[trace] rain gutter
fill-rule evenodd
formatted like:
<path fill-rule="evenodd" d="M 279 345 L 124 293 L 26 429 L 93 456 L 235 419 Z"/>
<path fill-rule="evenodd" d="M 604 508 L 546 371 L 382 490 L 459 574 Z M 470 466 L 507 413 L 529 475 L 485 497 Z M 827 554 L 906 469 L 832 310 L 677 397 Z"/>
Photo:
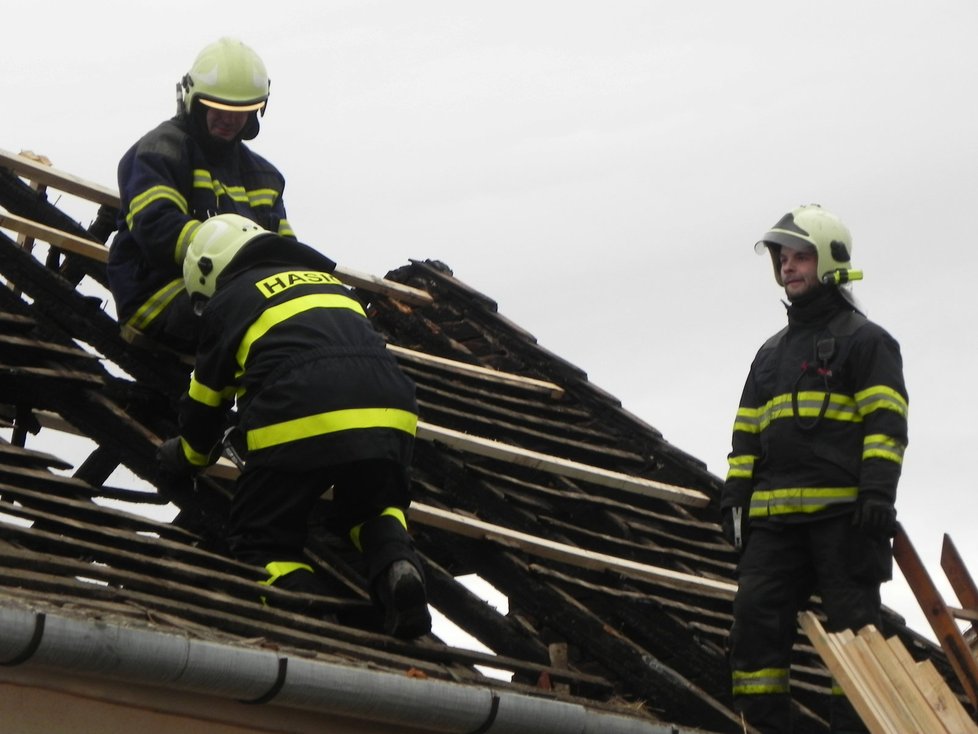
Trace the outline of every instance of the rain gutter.
<path fill-rule="evenodd" d="M 385 724 L 398 724 L 445 734 L 692 734 L 701 731 L 590 709 L 580 704 L 532 696 L 482 685 L 413 678 L 398 674 L 280 654 L 276 652 L 211 642 L 142 628 L 0 606 L 0 666 L 35 666 L 212 695 L 252 704 L 267 704 Z"/>

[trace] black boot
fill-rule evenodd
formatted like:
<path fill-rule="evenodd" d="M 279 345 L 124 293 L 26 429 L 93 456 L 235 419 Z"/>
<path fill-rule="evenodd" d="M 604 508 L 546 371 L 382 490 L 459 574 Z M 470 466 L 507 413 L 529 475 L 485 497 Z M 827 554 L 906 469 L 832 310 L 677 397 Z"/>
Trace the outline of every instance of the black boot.
<path fill-rule="evenodd" d="M 403 639 L 410 639 L 429 632 L 431 627 L 431 617 L 428 611 L 424 578 L 421 564 L 410 537 L 400 519 L 391 515 L 380 515 L 366 522 L 360 527 L 359 540 L 368 568 L 367 574 L 372 598 L 384 611 L 384 628 L 387 633 Z"/>
<path fill-rule="evenodd" d="M 377 595 L 384 610 L 384 629 L 387 634 L 403 639 L 412 639 L 430 632 L 432 620 L 428 608 L 424 582 L 418 569 L 407 560 L 396 560 L 377 583 Z"/>

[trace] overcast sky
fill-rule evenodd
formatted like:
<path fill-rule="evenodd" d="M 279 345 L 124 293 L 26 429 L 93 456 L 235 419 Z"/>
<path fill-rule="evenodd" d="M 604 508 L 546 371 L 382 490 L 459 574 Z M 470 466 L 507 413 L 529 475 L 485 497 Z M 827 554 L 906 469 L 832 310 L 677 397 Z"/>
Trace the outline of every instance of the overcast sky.
<path fill-rule="evenodd" d="M 138 137 L 175 112 L 175 85 L 203 46 L 224 35 L 238 37 L 262 55 L 272 81 L 268 110 L 252 148 L 274 162 L 286 176 L 285 205 L 298 236 L 349 267 L 381 275 L 414 259 L 440 259 L 462 280 L 497 301 L 501 313 L 536 335 L 541 345 L 573 363 L 671 442 L 724 476 L 732 422 L 748 367 L 759 345 L 785 322 L 768 258 L 754 256 L 753 243 L 795 205 L 817 201 L 840 216 L 854 234 L 853 262 L 867 277 L 855 290 L 866 309 L 902 344 L 911 406 L 911 438 L 898 500 L 899 516 L 951 603 L 957 605 L 938 565 L 942 536 L 947 531 L 978 575 L 978 536 L 975 526 L 976 305 L 966 285 L 978 268 L 974 214 L 978 192 L 977 5 L 973 0 L 889 1 L 702 0 L 414 2 L 169 2 L 162 6 L 90 0 L 85 2 L 5 3 L 0 61 L 4 110 L 0 149 L 36 151 L 71 173 L 115 188 L 117 160 Z M 930 633 L 898 570 L 883 599 L 923 632 Z"/>

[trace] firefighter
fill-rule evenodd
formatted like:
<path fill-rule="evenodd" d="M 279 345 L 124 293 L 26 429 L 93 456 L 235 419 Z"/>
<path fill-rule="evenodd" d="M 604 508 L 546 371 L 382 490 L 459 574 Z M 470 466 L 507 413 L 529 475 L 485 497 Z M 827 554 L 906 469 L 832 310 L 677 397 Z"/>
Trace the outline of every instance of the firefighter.
<path fill-rule="evenodd" d="M 409 470 L 417 420 L 414 384 L 401 370 L 353 295 L 331 274 L 335 263 L 308 246 L 263 229 L 242 215 L 226 214 L 207 219 L 196 231 L 183 264 L 184 280 L 194 311 L 200 314 L 199 342 L 189 388 L 179 404 L 180 436 L 162 443 L 158 458 L 170 474 L 187 475 L 211 463 L 220 451 L 223 430 L 234 401 L 244 467 L 236 483 L 229 518 L 229 545 L 236 558 L 267 569 L 267 585 L 320 594 L 324 587 L 303 554 L 311 511 L 324 493 L 332 486 L 332 512 L 341 519 L 353 545 L 362 552 L 372 597 L 384 611 L 386 632 L 409 639 L 431 630 L 422 567 L 407 530 L 406 511 L 410 501 Z"/>
<path fill-rule="evenodd" d="M 254 139 L 259 131 L 259 116 L 264 114 L 269 94 L 269 81 L 265 66 L 255 51 L 236 39 L 223 38 L 203 49 L 177 86 L 177 114 L 146 134 L 124 154 L 117 169 L 121 203 L 116 234 L 109 250 L 108 279 L 120 323 L 180 351 L 193 354 L 197 327 L 182 280 L 182 263 L 194 232 L 204 219 L 217 213 L 238 213 L 283 236 L 294 237 L 283 202 L 284 176 L 269 162 L 249 149 L 243 141 Z"/>
<path fill-rule="evenodd" d="M 866 318 L 852 294 L 850 282 L 863 276 L 851 268 L 852 241 L 848 229 L 835 215 L 817 205 L 806 205 L 787 213 L 754 247 L 759 254 L 770 253 L 776 281 L 786 294 L 788 325 L 762 345 L 749 371 L 734 425 L 728 472 L 721 496 L 722 527 L 728 540 L 741 551 L 730 643 L 733 701 L 748 723 L 764 734 L 791 732 L 789 681 L 790 654 L 797 629 L 797 614 L 815 590 L 820 594 L 829 632 L 880 624 L 880 584 L 892 576 L 891 540 L 896 528 L 895 498 L 907 440 L 908 401 L 898 343 L 886 331 Z M 831 732 L 867 731 L 837 686 L 832 686 Z"/>

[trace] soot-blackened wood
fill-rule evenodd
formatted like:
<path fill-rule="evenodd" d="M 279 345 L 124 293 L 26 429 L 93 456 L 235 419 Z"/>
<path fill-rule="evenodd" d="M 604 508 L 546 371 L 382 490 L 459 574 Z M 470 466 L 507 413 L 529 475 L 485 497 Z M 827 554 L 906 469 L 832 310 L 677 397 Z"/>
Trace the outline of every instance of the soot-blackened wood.
<path fill-rule="evenodd" d="M 545 665 L 549 663 L 549 654 L 546 646 L 527 635 L 525 629 L 508 618 L 473 593 L 436 563 L 425 558 L 425 572 L 430 602 L 460 628 L 498 654 L 519 658 Z M 446 543 L 450 539 L 443 534 L 442 538 Z"/>
<path fill-rule="evenodd" d="M 688 680 L 676 670 L 664 664 L 648 651 L 622 635 L 618 634 L 601 618 L 582 605 L 574 598 L 549 584 L 541 583 L 534 578 L 526 565 L 510 552 L 487 552 L 485 547 L 458 541 L 458 547 L 465 546 L 471 562 L 480 575 L 509 597 L 512 605 L 540 619 L 564 639 L 602 667 L 609 679 L 616 683 L 620 695 L 645 701 L 647 707 L 666 720 L 690 726 L 698 726 L 719 732 L 741 732 L 737 718 L 730 709 Z"/>
<path fill-rule="evenodd" d="M 114 228 L 114 222 L 108 224 L 109 219 L 114 219 L 115 210 L 104 205 L 99 209 L 94 222 L 88 230 L 48 201 L 46 193 L 32 188 L 8 169 L 0 167 L 0 203 L 12 213 L 87 239 L 103 243 Z M 108 282 L 105 265 L 89 258 L 68 256 L 63 267 L 65 278 L 75 285 L 81 280 L 81 275 L 86 274 L 107 288 Z M 52 247 L 51 252 L 65 254 Z"/>
<path fill-rule="evenodd" d="M 159 354 L 148 360 L 121 338 L 119 324 L 101 309 L 99 300 L 84 296 L 76 291 L 67 280 L 46 268 L 9 238 L 0 233 L 0 272 L 33 300 L 30 312 L 35 319 L 51 322 L 73 338 L 86 342 L 138 379 L 166 393 L 180 393 L 186 387 L 187 369 L 174 357 L 169 362 Z"/>
<path fill-rule="evenodd" d="M 115 470 L 119 466 L 120 460 L 117 452 L 108 447 L 99 446 L 94 449 L 72 475 L 77 479 L 81 480 L 94 487 L 100 487 Z"/>
<path fill-rule="evenodd" d="M 0 442 L 0 465 L 6 465 L 37 469 L 44 468 L 66 469 L 71 468 L 71 464 L 45 452 L 37 451 Z"/>

